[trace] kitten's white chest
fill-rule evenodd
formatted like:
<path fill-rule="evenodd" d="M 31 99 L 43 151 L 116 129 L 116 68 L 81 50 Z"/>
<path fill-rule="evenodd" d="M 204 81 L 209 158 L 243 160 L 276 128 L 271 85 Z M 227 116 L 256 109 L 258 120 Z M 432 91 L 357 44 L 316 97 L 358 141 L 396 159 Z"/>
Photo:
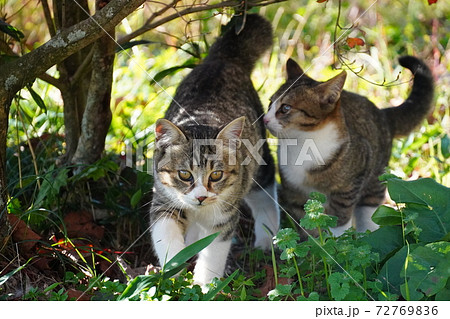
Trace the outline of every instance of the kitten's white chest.
<path fill-rule="evenodd" d="M 311 169 L 325 164 L 333 155 L 336 150 L 342 145 L 343 141 L 335 123 L 330 122 L 318 130 L 306 132 L 304 131 L 291 131 L 286 135 L 292 138 L 279 139 L 278 155 L 279 163 L 279 167 L 284 179 L 291 185 L 308 192 L 315 190 L 306 185 L 306 181 L 308 173 Z"/>

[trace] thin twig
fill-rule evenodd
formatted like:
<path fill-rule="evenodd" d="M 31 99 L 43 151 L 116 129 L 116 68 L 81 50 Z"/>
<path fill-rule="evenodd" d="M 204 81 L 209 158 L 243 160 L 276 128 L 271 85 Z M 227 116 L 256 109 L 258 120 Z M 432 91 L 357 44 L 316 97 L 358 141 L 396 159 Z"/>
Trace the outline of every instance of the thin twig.
<path fill-rule="evenodd" d="M 118 44 L 123 44 L 128 42 L 136 37 L 141 35 L 146 32 L 175 19 L 184 17 L 186 15 L 198 12 L 221 8 L 228 7 L 235 7 L 237 2 L 234 0 L 230 0 L 214 4 L 205 4 L 197 6 L 192 6 L 165 17 L 159 20 L 152 23 L 147 23 L 138 29 L 131 33 L 125 36 L 118 40 Z M 270 4 L 279 3 L 287 0 L 270 0 L 268 1 L 262 1 L 248 2 L 248 7 L 250 8 L 260 6 L 265 6 Z M 168 8 L 164 8 L 160 10 L 167 11 Z"/>
<path fill-rule="evenodd" d="M 41 0 L 42 7 L 44 12 L 45 19 L 51 36 L 52 37 L 56 35 L 56 31 L 53 19 L 52 18 L 49 6 L 47 0 Z"/>

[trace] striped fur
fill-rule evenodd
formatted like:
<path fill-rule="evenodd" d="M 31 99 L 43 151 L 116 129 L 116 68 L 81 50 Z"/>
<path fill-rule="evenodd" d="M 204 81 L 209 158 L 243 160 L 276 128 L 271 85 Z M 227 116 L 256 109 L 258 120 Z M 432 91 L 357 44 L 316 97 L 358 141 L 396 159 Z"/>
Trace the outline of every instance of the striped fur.
<path fill-rule="evenodd" d="M 318 191 L 327 195 L 326 212 L 338 217 L 338 226 L 350 226 L 354 212 L 358 211 L 354 218 L 370 218 L 370 207 L 378 206 L 384 200 L 385 188 L 378 179 L 388 164 L 394 137 L 407 134 L 417 127 L 432 108 L 433 92 L 433 81 L 431 73 L 427 65 L 415 57 L 408 56 L 400 58 L 400 64 L 411 70 L 415 77 L 411 94 L 401 106 L 379 109 L 365 97 L 342 90 L 346 76 L 344 72 L 323 83 L 310 79 L 292 59 L 287 62 L 288 79 L 272 97 L 272 103 L 264 120 L 269 130 L 280 139 L 289 138 L 298 140 L 300 146 L 288 148 L 288 157 L 299 150 L 305 138 L 311 138 L 316 143 L 324 161 L 323 166 L 314 161 L 299 167 L 291 163 L 279 166 L 282 184 L 279 198 L 284 208 L 298 219 L 304 215 L 303 206 L 311 191 Z M 369 220 L 365 221 L 355 220 L 360 232 L 377 226 Z M 305 175 L 300 178 L 292 178 L 301 171 Z M 341 227 L 339 232 L 343 231 L 345 227 Z"/>
<path fill-rule="evenodd" d="M 258 151 L 267 165 L 259 165 L 243 145 L 244 139 L 254 145 L 266 136 L 264 125 L 259 117 L 264 110 L 249 77 L 256 61 L 272 44 L 272 31 L 270 23 L 258 15 L 248 15 L 244 29 L 236 36 L 233 19 L 226 33 L 211 47 L 209 56 L 182 81 L 164 119 L 157 120 L 155 129 L 156 139 L 154 157 L 155 169 L 154 197 L 151 208 L 152 242 L 162 266 L 185 246 L 212 233 L 220 232 L 219 237 L 199 254 L 194 273 L 194 282 L 205 285 L 215 277 L 223 276 L 232 237 L 239 219 L 239 208 L 247 194 L 254 196 L 262 191 L 253 181 L 254 179 L 263 189 L 275 184 L 273 160 L 266 142 Z M 263 230 L 263 222 L 274 233 L 278 227 L 278 211 L 275 203 L 266 195 L 265 210 L 251 209 L 255 219 L 256 245 L 266 248 L 270 248 L 270 237 Z M 202 144 L 199 148 L 194 145 L 203 139 L 213 140 L 212 145 Z M 251 161 L 246 165 L 240 165 L 248 156 Z M 222 177 L 218 180 L 213 180 L 218 171 Z M 185 176 L 193 176 L 187 181 Z M 222 157 L 213 157 L 221 153 Z"/>

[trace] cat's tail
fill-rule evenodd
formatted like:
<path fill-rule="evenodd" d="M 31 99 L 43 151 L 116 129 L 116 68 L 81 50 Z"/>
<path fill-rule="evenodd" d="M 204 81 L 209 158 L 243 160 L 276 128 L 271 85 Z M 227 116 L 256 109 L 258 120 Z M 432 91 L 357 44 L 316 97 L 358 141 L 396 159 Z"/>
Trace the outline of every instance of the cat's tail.
<path fill-rule="evenodd" d="M 251 72 L 256 62 L 261 56 L 266 51 L 272 46 L 273 39 L 271 23 L 260 15 L 254 14 L 247 14 L 244 19 L 243 16 L 234 17 L 225 27 L 227 31 L 220 37 L 216 41 L 209 50 L 208 60 L 224 59 L 232 62 L 238 65 L 242 68 Z"/>
<path fill-rule="evenodd" d="M 399 58 L 400 65 L 410 70 L 413 74 L 414 78 L 412 90 L 409 96 L 400 106 L 383 109 L 391 131 L 394 137 L 404 136 L 410 133 L 413 129 L 419 125 L 432 109 L 432 104 L 434 93 L 434 83 L 432 73 L 426 64 L 418 58 L 411 56 L 404 56 Z"/>

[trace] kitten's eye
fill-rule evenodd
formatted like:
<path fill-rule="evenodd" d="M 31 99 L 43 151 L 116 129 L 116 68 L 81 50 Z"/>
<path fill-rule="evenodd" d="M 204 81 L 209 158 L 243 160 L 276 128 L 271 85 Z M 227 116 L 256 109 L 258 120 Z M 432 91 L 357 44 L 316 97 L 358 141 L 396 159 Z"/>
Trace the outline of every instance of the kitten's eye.
<path fill-rule="evenodd" d="M 223 175 L 223 171 L 214 171 L 210 174 L 210 178 L 209 176 L 210 181 L 216 182 L 222 179 Z"/>
<path fill-rule="evenodd" d="M 192 181 L 193 178 L 191 173 L 189 171 L 183 170 L 179 170 L 181 171 L 178 171 L 179 178 L 183 181 Z"/>
<path fill-rule="evenodd" d="M 279 112 L 284 113 L 282 114 L 286 114 L 290 111 L 292 107 L 291 106 L 286 104 L 282 104 L 279 110 Z"/>

